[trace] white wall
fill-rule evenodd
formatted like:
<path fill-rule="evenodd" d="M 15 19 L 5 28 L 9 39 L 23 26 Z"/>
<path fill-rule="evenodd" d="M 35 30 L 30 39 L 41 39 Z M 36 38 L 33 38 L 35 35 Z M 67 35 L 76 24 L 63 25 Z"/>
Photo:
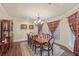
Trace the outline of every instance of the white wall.
<path fill-rule="evenodd" d="M 21 19 L 15 18 L 17 19 L 13 19 L 13 30 L 14 36 L 13 34 L 14 38 L 13 37 L 14 41 L 13 39 L 14 42 L 27 40 L 27 33 L 32 32 L 36 33 L 37 35 L 37 28 L 36 30 L 37 27 L 35 25 L 33 30 L 31 29 L 29 29 L 29 25 L 34 25 L 32 21 L 29 21 L 25 19 Z M 21 29 L 20 25 L 22 24 L 27 24 L 27 29 Z"/>

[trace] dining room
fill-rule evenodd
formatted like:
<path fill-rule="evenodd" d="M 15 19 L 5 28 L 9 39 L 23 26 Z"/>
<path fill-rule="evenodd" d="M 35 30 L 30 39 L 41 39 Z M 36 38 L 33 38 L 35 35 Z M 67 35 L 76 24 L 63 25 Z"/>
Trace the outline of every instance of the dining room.
<path fill-rule="evenodd" d="M 77 3 L 9 3 L 11 4 L 7 3 L 1 3 L 0 6 L 0 13 L 1 17 L 0 22 L 0 55 L 3 56 L 74 56 L 79 55 L 79 50 L 78 46 L 79 40 L 78 41 L 79 35 L 78 36 L 79 32 L 79 4 Z M 8 27 L 8 30 L 6 30 L 7 28 Z M 5 48 L 6 46 L 6 50 Z M 8 22 L 8 25 L 7 24 Z"/>

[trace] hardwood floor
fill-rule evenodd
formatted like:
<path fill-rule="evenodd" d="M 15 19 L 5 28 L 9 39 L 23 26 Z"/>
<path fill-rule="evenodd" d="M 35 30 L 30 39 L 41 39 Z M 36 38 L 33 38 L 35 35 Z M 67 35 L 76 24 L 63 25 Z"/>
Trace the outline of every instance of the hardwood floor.
<path fill-rule="evenodd" d="M 12 48 L 9 49 L 10 50 L 2 55 L 2 56 L 25 56 L 26 55 L 26 56 L 34 56 L 33 53 L 32 54 L 28 52 L 32 52 L 32 51 L 28 51 L 28 49 L 26 48 L 25 47 L 23 48 L 21 47 L 21 43 L 23 43 L 23 42 L 14 43 Z M 64 53 L 63 54 L 61 54 L 61 56 L 74 56 L 74 54 L 69 50 L 65 47 L 60 45 L 59 46 L 64 50 Z M 27 51 L 24 51 L 25 55 L 23 54 L 23 51 L 20 50 L 25 48 L 25 50 L 27 50 Z M 25 43 L 25 42 L 24 42 Z"/>
<path fill-rule="evenodd" d="M 10 50 L 8 51 L 7 52 L 2 55 L 4 56 L 22 56 L 21 47 L 20 48 L 20 43 L 14 43 L 12 48 L 8 49 Z"/>

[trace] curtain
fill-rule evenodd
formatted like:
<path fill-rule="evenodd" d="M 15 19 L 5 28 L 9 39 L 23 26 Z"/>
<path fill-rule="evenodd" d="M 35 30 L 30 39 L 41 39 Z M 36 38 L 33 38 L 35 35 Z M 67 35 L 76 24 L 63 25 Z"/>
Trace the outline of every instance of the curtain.
<path fill-rule="evenodd" d="M 60 21 L 61 20 L 56 20 L 58 21 L 49 22 L 47 23 L 50 30 L 52 34 L 54 33 Z"/>
<path fill-rule="evenodd" d="M 73 33 L 75 37 L 74 48 L 74 53 L 77 55 L 79 55 L 79 12 L 77 12 L 72 15 L 68 17 L 68 21 L 70 28 Z"/>

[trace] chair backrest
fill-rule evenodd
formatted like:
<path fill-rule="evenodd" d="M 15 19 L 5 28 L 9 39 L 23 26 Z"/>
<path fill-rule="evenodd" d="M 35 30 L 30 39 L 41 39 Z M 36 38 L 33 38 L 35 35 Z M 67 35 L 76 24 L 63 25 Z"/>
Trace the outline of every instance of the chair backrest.
<path fill-rule="evenodd" d="M 33 35 L 27 34 L 28 38 L 28 40 L 31 40 L 33 37 Z"/>
<path fill-rule="evenodd" d="M 37 37 L 38 39 L 38 35 L 33 35 L 33 36 L 34 41 Z"/>
<path fill-rule="evenodd" d="M 29 34 L 27 34 L 27 38 L 29 39 Z"/>
<path fill-rule="evenodd" d="M 55 39 L 53 36 L 54 35 L 51 35 L 48 42 L 49 44 L 53 44 Z"/>

